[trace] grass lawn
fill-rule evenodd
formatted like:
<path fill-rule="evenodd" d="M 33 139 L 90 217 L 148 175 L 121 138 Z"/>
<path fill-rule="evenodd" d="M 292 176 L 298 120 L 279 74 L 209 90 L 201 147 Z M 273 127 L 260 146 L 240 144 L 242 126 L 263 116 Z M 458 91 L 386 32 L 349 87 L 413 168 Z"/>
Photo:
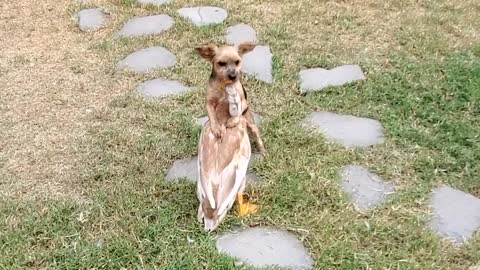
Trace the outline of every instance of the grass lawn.
<path fill-rule="evenodd" d="M 112 90 L 121 84 L 124 90 L 88 116 L 84 132 L 74 140 L 76 161 L 71 173 L 71 188 L 79 191 L 83 200 L 68 199 L 19 200 L 13 197 L 0 197 L 0 269 L 237 269 L 232 258 L 217 254 L 214 237 L 232 229 L 260 224 L 291 231 L 301 239 L 315 261 L 315 269 L 465 269 L 480 264 L 480 233 L 460 248 L 443 241 L 428 229 L 430 190 L 445 184 L 480 198 L 480 5 L 479 0 L 377 0 L 355 1 L 220 0 L 176 1 L 161 7 L 141 6 L 130 0 L 94 0 L 87 4 L 70 3 L 63 8 L 67 17 L 84 7 L 103 6 L 111 13 L 111 23 L 98 33 L 82 33 L 85 43 L 89 44 L 87 53 L 100 57 L 104 62 L 97 75 L 110 80 Z M 260 44 L 270 45 L 274 58 L 274 83 L 270 85 L 248 78 L 244 80 L 253 110 L 263 116 L 262 132 L 269 155 L 253 168 L 263 182 L 246 190 L 260 208 L 259 213 L 244 219 L 236 217 L 233 210 L 214 234 L 206 234 L 196 219 L 197 202 L 194 185 L 186 182 L 168 183 L 164 180 L 165 173 L 174 160 L 196 155 L 200 128 L 195 125 L 194 118 L 205 115 L 205 88 L 211 67 L 194 53 L 193 47 L 206 43 L 222 43 L 226 27 L 240 22 L 248 23 L 256 29 Z M 385 128 L 386 143 L 366 149 L 352 150 L 326 142 L 324 138 L 299 128 L 299 123 L 310 112 L 320 110 L 378 119 Z M 365 214 L 356 212 L 340 188 L 338 173 L 341 167 L 350 164 L 362 165 L 397 185 L 397 192 L 387 203 Z M 331 68 L 343 64 L 360 64 L 366 75 L 367 81 L 300 96 L 298 74 L 301 69 L 315 67 Z M 176 67 L 141 75 L 115 72 L 115 64 L 130 52 L 153 45 L 164 46 L 177 56 Z M 113 39 L 113 34 L 130 17 L 152 14 L 167 14 L 175 18 L 175 26 L 158 36 L 128 39 Z M 187 94 L 158 101 L 146 101 L 131 94 L 138 82 L 159 77 L 179 80 L 195 90 Z M 176 14 L 178 8 L 196 5 L 209 5 L 223 7 L 230 13 L 224 24 L 197 28 Z M 61 26 L 77 32 L 74 22 L 64 20 Z"/>

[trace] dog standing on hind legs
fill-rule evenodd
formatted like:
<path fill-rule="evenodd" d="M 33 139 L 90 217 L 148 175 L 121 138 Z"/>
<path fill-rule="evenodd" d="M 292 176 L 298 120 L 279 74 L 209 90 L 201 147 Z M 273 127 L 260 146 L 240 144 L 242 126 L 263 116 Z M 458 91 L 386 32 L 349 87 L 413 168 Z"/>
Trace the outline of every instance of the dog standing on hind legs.
<path fill-rule="evenodd" d="M 257 147 L 261 154 L 265 156 L 266 152 L 263 141 L 261 138 L 260 131 L 254 120 L 253 114 L 248 105 L 247 98 L 247 94 L 240 80 L 241 74 L 241 70 L 242 56 L 255 48 L 255 44 L 248 42 L 240 43 L 237 48 L 232 46 L 217 47 L 216 45 L 208 45 L 196 48 L 198 54 L 212 64 L 212 70 L 207 88 L 207 112 L 210 125 L 215 136 L 221 139 L 225 128 L 233 127 L 238 120 L 238 116 L 231 119 L 229 114 L 228 103 L 225 102 L 228 95 L 225 94 L 227 86 L 236 89 L 240 96 L 243 110 L 242 114 L 247 121 L 247 127 L 254 139 Z M 221 122 L 225 118 L 230 120 L 225 123 Z M 222 127 L 223 123 L 225 127 Z"/>
<path fill-rule="evenodd" d="M 236 198 L 238 202 L 238 216 L 244 216 L 256 211 L 256 205 L 243 202 L 243 191 L 245 187 L 247 167 L 251 157 L 251 149 L 248 130 L 252 133 L 260 151 L 264 154 L 265 150 L 260 134 L 246 100 L 246 93 L 240 81 L 241 57 L 256 46 L 250 43 L 244 43 L 236 47 L 227 46 L 219 48 L 214 45 L 204 46 L 196 49 L 198 53 L 212 64 L 212 73 L 208 82 L 207 95 L 207 101 L 208 121 L 203 128 L 200 136 L 198 162 L 199 176 L 197 184 L 197 195 L 200 202 L 198 210 L 198 218 L 199 222 L 203 221 L 205 230 L 213 231 L 224 218 L 227 212 L 233 205 Z"/>

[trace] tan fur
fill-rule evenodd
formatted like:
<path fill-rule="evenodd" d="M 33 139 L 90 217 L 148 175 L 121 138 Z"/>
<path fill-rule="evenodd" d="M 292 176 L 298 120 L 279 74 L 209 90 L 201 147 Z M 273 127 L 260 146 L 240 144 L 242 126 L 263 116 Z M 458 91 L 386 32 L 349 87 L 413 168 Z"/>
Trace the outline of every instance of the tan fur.
<path fill-rule="evenodd" d="M 255 44 L 249 42 L 245 42 L 236 47 L 230 46 L 218 47 L 212 44 L 196 48 L 196 50 L 201 56 L 212 64 L 212 73 L 207 85 L 207 110 L 210 126 L 214 134 L 217 138 L 221 138 L 226 128 L 234 127 L 238 119 L 232 118 L 229 113 L 227 100 L 225 89 L 227 85 L 232 85 L 237 91 L 240 96 L 243 109 L 243 115 L 247 121 L 247 128 L 253 136 L 258 148 L 262 154 L 266 153 L 263 141 L 260 135 L 260 131 L 254 120 L 253 114 L 249 108 L 246 98 L 246 94 L 240 80 L 241 72 L 242 56 L 255 48 Z M 228 76 L 229 72 L 236 74 L 236 79 L 232 81 Z"/>

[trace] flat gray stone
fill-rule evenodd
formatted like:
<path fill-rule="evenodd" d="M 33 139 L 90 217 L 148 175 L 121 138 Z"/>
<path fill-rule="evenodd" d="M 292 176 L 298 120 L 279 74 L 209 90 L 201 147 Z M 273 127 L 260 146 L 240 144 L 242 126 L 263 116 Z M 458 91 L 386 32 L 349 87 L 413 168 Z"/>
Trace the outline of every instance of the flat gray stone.
<path fill-rule="evenodd" d="M 379 176 L 369 172 L 365 167 L 351 165 L 343 168 L 341 173 L 342 183 L 342 187 L 345 193 L 349 194 L 356 209 L 360 211 L 366 211 L 384 202 L 390 194 L 394 193 L 395 189 L 393 184 L 387 183 Z"/>
<path fill-rule="evenodd" d="M 373 145 L 380 144 L 384 142 L 383 128 L 380 122 L 372 119 L 359 117 L 348 115 L 337 114 L 329 112 L 312 112 L 304 121 L 304 126 L 315 129 L 323 134 L 327 140 L 341 144 L 347 147 L 367 147 Z"/>
<path fill-rule="evenodd" d="M 208 116 L 204 116 L 196 119 L 196 124 L 203 127 L 208 120 Z M 254 112 L 253 113 L 255 123 L 259 126 L 261 126 L 262 120 L 262 116 Z"/>
<path fill-rule="evenodd" d="M 181 16 L 190 20 L 194 25 L 198 26 L 202 26 L 222 23 L 227 17 L 227 11 L 223 9 L 218 7 L 206 6 L 202 6 L 200 7 L 194 7 L 182 8 L 177 11 Z"/>
<path fill-rule="evenodd" d="M 174 21 L 169 15 L 161 14 L 163 15 L 158 15 L 142 17 L 134 18 L 127 21 L 123 27 L 117 32 L 116 37 L 136 37 L 140 36 L 149 35 L 159 34 L 173 26 Z"/>
<path fill-rule="evenodd" d="M 246 177 L 247 181 L 246 184 L 249 185 L 253 185 L 258 184 L 262 182 L 260 177 L 257 176 L 254 172 L 250 171 L 251 172 L 247 172 Z"/>
<path fill-rule="evenodd" d="M 190 89 L 185 86 L 180 82 L 178 81 L 159 79 L 155 79 L 144 82 L 137 87 L 137 92 L 145 97 L 155 97 L 155 98 L 181 94 L 186 92 Z"/>
<path fill-rule="evenodd" d="M 200 117 L 196 119 L 196 124 L 199 126 L 203 127 L 206 123 L 208 120 L 208 116 L 202 116 L 204 117 Z"/>
<path fill-rule="evenodd" d="M 257 36 L 256 31 L 249 25 L 245 24 L 241 23 L 243 24 L 238 24 L 227 28 L 227 33 L 226 38 L 227 44 L 232 45 L 237 45 L 243 42 L 257 42 Z"/>
<path fill-rule="evenodd" d="M 293 234 L 285 231 L 276 230 L 264 227 L 247 228 L 239 232 L 226 234 L 218 238 L 216 244 L 218 252 L 231 256 L 252 267 L 258 268 L 275 267 L 280 267 L 286 269 L 312 269 L 314 264 L 313 260 L 304 246 Z"/>
<path fill-rule="evenodd" d="M 271 84 L 273 80 L 272 71 L 272 54 L 269 46 L 256 46 L 254 50 L 248 53 L 243 56 L 242 71 L 248 75 L 252 77 L 265 82 Z"/>
<path fill-rule="evenodd" d="M 431 205 L 433 212 L 433 217 L 430 223 L 430 227 L 441 236 L 452 241 L 457 244 L 462 244 L 472 237 L 475 232 L 480 229 L 480 199 L 469 194 L 449 187 L 441 187 L 434 190 L 431 200 Z"/>
<path fill-rule="evenodd" d="M 328 70 L 321 68 L 316 68 L 303 70 L 299 72 L 301 85 L 300 88 L 302 93 L 313 92 L 321 90 L 328 87 L 335 86 L 339 86 L 356 81 L 361 80 L 365 80 L 365 77 L 361 69 L 358 65 L 344 65 Z"/>
<path fill-rule="evenodd" d="M 85 31 L 94 31 L 99 29 L 102 28 L 107 20 L 107 15 L 103 12 L 101 8 L 94 8 L 90 9 L 86 9 L 82 10 L 77 13 L 78 23 L 80 30 Z"/>
<path fill-rule="evenodd" d="M 161 47 L 149 47 L 132 53 L 122 60 L 117 64 L 117 69 L 121 69 L 138 73 L 144 73 L 152 71 L 158 69 L 167 68 L 176 65 L 176 57 L 169 51 L 165 48 Z"/>
<path fill-rule="evenodd" d="M 198 158 L 196 156 L 191 158 L 179 160 L 176 160 L 170 168 L 167 173 L 166 178 L 167 181 L 172 181 L 176 180 L 185 179 L 192 182 L 196 182 L 198 178 L 198 167 L 197 163 Z"/>
<path fill-rule="evenodd" d="M 175 161 L 168 171 L 167 170 L 166 179 L 168 181 L 173 181 L 183 179 L 185 179 L 191 182 L 196 182 L 199 177 L 198 173 L 197 156 L 193 156 L 195 157 Z M 252 166 L 257 159 L 260 158 L 260 155 L 252 154 L 247 173 L 247 184 L 252 183 L 256 183 L 260 182 L 259 178 L 256 175 L 252 170 Z"/>
<path fill-rule="evenodd" d="M 138 2 L 138 3 L 146 5 L 154 5 L 158 6 L 169 3 L 173 0 L 137 0 Z"/>

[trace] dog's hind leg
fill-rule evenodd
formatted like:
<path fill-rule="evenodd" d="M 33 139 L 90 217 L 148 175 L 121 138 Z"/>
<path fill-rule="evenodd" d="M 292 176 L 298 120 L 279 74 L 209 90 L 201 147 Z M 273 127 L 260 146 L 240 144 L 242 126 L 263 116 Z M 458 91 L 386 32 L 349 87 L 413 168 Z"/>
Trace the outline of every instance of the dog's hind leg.
<path fill-rule="evenodd" d="M 260 131 L 258 127 L 255 122 L 253 114 L 249 108 L 247 106 L 247 108 L 244 113 L 244 116 L 247 121 L 247 127 L 249 131 L 253 136 L 253 138 L 259 151 L 260 151 L 262 155 L 266 155 L 266 150 L 262 139 L 261 138 Z"/>

